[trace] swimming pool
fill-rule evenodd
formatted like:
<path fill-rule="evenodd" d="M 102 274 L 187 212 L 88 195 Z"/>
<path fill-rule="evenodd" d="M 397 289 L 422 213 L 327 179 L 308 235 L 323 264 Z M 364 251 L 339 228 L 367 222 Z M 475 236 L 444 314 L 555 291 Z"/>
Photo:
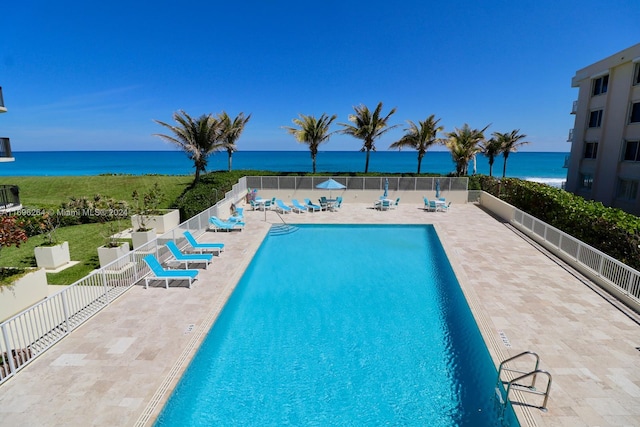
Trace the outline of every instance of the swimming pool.
<path fill-rule="evenodd" d="M 296 233 L 267 237 L 158 418 L 155 426 L 254 425 L 339 425 L 518 426 L 512 410 L 501 411 L 495 391 L 497 373 L 433 226 L 427 225 L 301 225 Z"/>

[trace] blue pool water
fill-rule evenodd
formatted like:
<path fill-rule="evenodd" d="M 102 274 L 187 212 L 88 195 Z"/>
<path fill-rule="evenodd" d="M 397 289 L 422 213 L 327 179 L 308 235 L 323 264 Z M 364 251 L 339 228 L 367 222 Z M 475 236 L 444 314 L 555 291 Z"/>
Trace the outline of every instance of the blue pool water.
<path fill-rule="evenodd" d="M 429 225 L 304 225 L 295 233 L 267 237 L 158 418 L 155 426 L 276 426 L 283 425 L 306 426 L 402 425 L 431 426 L 519 426 L 510 407 L 503 411 L 496 401 L 496 370 L 433 227 Z"/>

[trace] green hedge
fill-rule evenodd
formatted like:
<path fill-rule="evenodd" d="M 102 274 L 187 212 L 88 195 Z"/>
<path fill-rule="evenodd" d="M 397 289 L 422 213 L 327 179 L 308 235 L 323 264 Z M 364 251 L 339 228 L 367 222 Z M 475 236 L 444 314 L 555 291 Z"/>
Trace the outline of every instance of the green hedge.
<path fill-rule="evenodd" d="M 602 203 L 588 200 L 563 190 L 539 183 L 512 178 L 498 179 L 482 175 L 479 179 L 483 190 L 550 225 L 590 245 L 635 269 L 640 269 L 640 218 L 616 208 L 605 207 Z"/>

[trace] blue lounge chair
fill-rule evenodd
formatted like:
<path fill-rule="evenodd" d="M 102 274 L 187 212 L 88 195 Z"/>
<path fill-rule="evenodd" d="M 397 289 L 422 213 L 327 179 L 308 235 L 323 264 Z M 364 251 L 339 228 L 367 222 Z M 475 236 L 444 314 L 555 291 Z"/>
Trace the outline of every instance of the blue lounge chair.
<path fill-rule="evenodd" d="M 313 204 L 309 198 L 304 198 L 306 205 L 310 211 L 314 212 L 317 211 L 321 211 L 322 209 L 320 206 Z"/>
<path fill-rule="evenodd" d="M 189 263 L 200 263 L 204 262 L 207 267 L 213 256 L 212 254 L 183 254 L 173 241 L 167 241 L 166 246 L 169 250 L 175 259 L 175 261 L 185 264 L 185 269 L 187 268 Z"/>
<path fill-rule="evenodd" d="M 297 199 L 292 199 L 292 203 L 293 209 L 295 212 L 302 213 L 307 211 L 307 206 L 302 205 Z"/>
<path fill-rule="evenodd" d="M 191 233 L 191 232 L 187 230 L 183 232 L 183 233 L 187 241 L 191 246 L 194 251 L 198 251 L 199 253 L 208 252 L 215 252 L 219 253 L 224 250 L 224 243 L 199 243 Z"/>
<path fill-rule="evenodd" d="M 145 277 L 145 289 L 147 289 L 149 281 L 154 280 L 165 280 L 165 286 L 168 290 L 169 284 L 169 280 L 188 280 L 189 286 L 190 289 L 192 282 L 196 279 L 199 272 L 198 270 L 172 270 L 164 269 L 160 263 L 154 255 L 150 254 L 143 258 L 145 262 L 150 268 L 152 275 L 151 277 Z"/>
<path fill-rule="evenodd" d="M 211 216 L 209 220 L 209 228 L 215 231 L 223 230 L 226 231 L 230 231 L 236 229 L 242 230 L 246 224 L 241 221 L 224 221 L 215 216 Z"/>
<path fill-rule="evenodd" d="M 389 200 L 385 199 L 383 200 L 382 200 L 379 206 L 380 210 L 389 210 L 391 206 L 391 202 Z"/>
<path fill-rule="evenodd" d="M 336 208 L 340 208 L 343 200 L 342 196 L 338 196 L 336 199 L 336 202 L 334 206 Z"/>
<path fill-rule="evenodd" d="M 276 209 L 277 211 L 281 211 L 283 214 L 286 213 L 290 213 L 292 210 L 292 208 L 286 205 L 281 199 L 277 199 L 276 202 Z"/>

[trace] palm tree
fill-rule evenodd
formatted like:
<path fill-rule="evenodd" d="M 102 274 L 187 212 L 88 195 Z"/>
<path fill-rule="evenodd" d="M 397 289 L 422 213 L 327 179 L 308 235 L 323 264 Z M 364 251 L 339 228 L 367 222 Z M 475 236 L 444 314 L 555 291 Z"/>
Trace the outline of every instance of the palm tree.
<path fill-rule="evenodd" d="M 366 106 L 362 105 L 354 107 L 355 114 L 349 115 L 349 120 L 352 124 L 339 123 L 345 128 L 340 133 L 347 134 L 359 139 L 363 140 L 363 146 L 360 151 L 366 151 L 366 158 L 365 173 L 369 172 L 368 171 L 370 155 L 370 151 L 375 151 L 375 140 L 388 131 L 399 125 L 388 126 L 389 117 L 396 112 L 395 106 L 385 117 L 381 117 L 381 112 L 383 104 L 380 101 L 376 108 L 372 113 Z"/>
<path fill-rule="evenodd" d="M 174 125 L 168 124 L 158 120 L 153 120 L 157 123 L 169 129 L 175 135 L 153 134 L 164 140 L 180 147 L 189 157 L 194 163 L 195 170 L 194 185 L 198 183 L 200 179 L 200 173 L 206 170 L 209 155 L 213 152 L 219 149 L 220 127 L 219 121 L 211 114 L 204 114 L 195 120 L 183 110 L 180 110 L 173 114 L 173 119 L 178 124 Z"/>
<path fill-rule="evenodd" d="M 223 111 L 222 113 L 218 114 L 218 120 L 220 124 L 220 131 L 221 133 L 220 140 L 223 149 L 226 149 L 228 156 L 228 171 L 232 171 L 232 156 L 235 151 L 237 151 L 236 143 L 243 131 L 245 126 L 251 117 L 250 113 L 246 118 L 242 112 L 232 121 L 226 112 Z"/>
<path fill-rule="evenodd" d="M 516 152 L 518 147 L 531 143 L 527 141 L 520 141 L 527 136 L 523 134 L 518 134 L 519 129 L 510 131 L 509 133 L 503 133 L 495 132 L 492 134 L 496 140 L 500 141 L 501 147 L 501 152 L 504 158 L 503 168 L 503 172 L 502 177 L 504 178 L 506 175 L 506 171 L 507 161 L 508 157 L 511 152 Z"/>
<path fill-rule="evenodd" d="M 444 131 L 444 126 L 438 126 L 440 119 L 435 120 L 435 115 L 431 114 L 426 120 L 418 122 L 419 126 L 409 120 L 408 121 L 409 127 L 405 129 L 406 133 L 401 139 L 391 144 L 389 148 L 397 148 L 400 150 L 404 147 L 410 147 L 416 149 L 418 152 L 418 158 L 417 173 L 420 174 L 421 170 L 421 164 L 422 160 L 425 155 L 428 148 L 438 142 L 436 133 Z"/>
<path fill-rule="evenodd" d="M 472 129 L 465 123 L 461 129 L 456 128 L 454 132 L 447 133 L 447 138 L 444 142 L 445 146 L 450 150 L 453 160 L 456 164 L 456 175 L 460 176 L 468 174 L 468 164 L 480 150 L 479 145 L 484 139 L 484 131 L 490 126 L 488 125 L 481 130 L 476 129 Z"/>
<path fill-rule="evenodd" d="M 295 136 L 296 140 L 301 143 L 305 143 L 309 145 L 312 161 L 312 165 L 313 173 L 316 173 L 316 159 L 319 145 L 327 141 L 334 132 L 329 132 L 330 125 L 337 117 L 335 114 L 330 117 L 325 112 L 317 120 L 313 115 L 306 116 L 300 113 L 298 118 L 292 119 L 293 123 L 299 127 L 283 127 L 289 133 Z"/>
<path fill-rule="evenodd" d="M 489 166 L 489 176 L 492 176 L 492 170 L 494 162 L 496 157 L 501 154 L 502 150 L 502 143 L 495 138 L 496 133 L 491 134 L 495 137 L 488 140 L 484 140 L 481 144 L 481 152 L 488 158 Z"/>

